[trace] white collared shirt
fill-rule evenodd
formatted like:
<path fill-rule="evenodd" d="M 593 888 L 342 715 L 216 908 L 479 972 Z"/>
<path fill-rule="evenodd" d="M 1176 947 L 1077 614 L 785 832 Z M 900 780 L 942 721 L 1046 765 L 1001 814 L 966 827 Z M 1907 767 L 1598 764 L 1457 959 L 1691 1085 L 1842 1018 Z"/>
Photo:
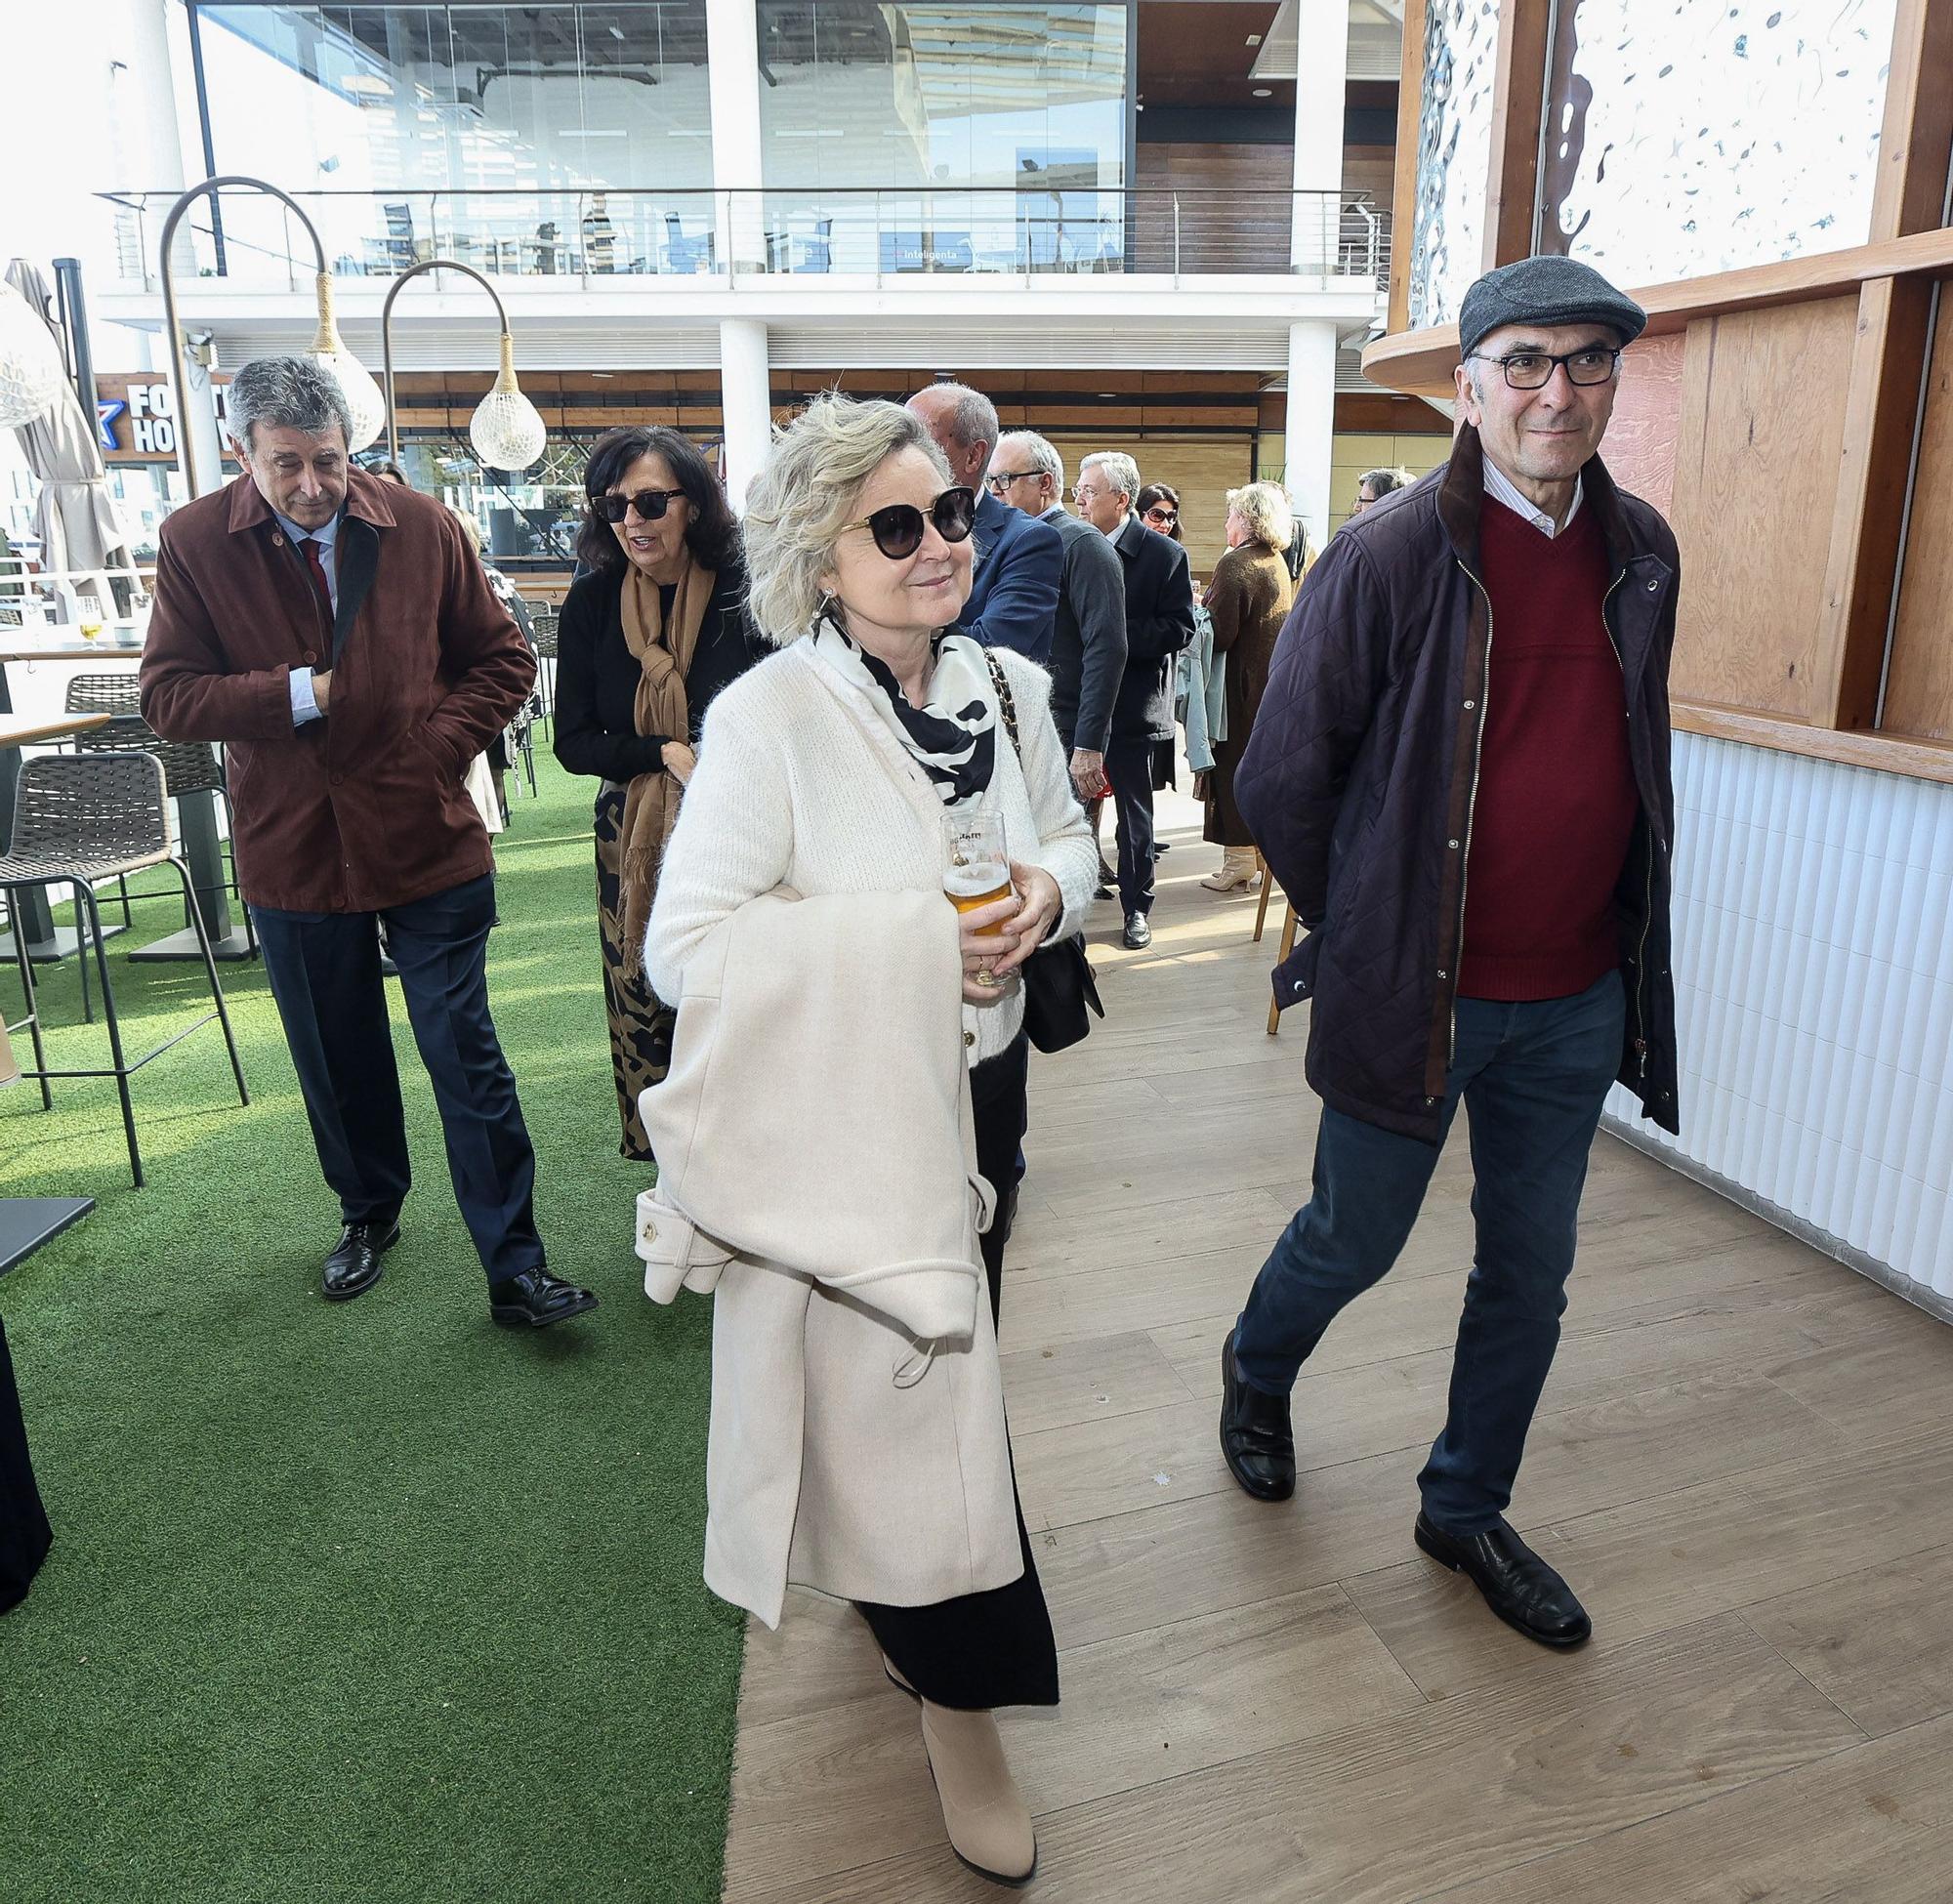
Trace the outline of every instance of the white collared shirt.
<path fill-rule="evenodd" d="M 1576 477 L 1573 498 L 1564 521 L 1557 524 L 1552 517 L 1540 509 L 1512 482 L 1490 458 L 1486 457 L 1483 463 L 1483 485 L 1485 494 L 1509 508 L 1550 539 L 1566 530 L 1578 515 L 1584 497 L 1584 484 Z"/>

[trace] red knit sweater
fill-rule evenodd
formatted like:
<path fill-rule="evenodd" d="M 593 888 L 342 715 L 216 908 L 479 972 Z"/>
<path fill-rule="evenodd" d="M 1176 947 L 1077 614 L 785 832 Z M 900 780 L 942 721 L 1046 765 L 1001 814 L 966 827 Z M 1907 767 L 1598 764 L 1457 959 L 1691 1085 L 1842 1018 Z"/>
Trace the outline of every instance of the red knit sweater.
<path fill-rule="evenodd" d="M 1480 770 L 1470 840 L 1460 995 L 1505 1002 L 1573 997 L 1620 962 L 1613 902 L 1639 808 L 1630 761 L 1624 683 L 1618 658 L 1601 617 L 1608 569 L 1604 540 L 1593 509 L 1584 506 L 1568 527 L 1552 540 L 1489 495 L 1481 511 L 1481 574 L 1491 601 L 1492 633 Z"/>

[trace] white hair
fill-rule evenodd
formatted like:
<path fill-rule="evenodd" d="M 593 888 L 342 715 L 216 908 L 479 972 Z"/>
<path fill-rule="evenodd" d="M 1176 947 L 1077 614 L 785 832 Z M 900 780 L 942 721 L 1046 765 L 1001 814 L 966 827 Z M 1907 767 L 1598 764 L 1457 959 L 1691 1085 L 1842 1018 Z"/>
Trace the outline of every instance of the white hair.
<path fill-rule="evenodd" d="M 928 387 L 928 392 L 952 398 L 947 417 L 949 434 L 965 449 L 981 446 L 988 456 L 999 442 L 1000 423 L 994 404 L 981 392 L 958 383 L 939 383 Z"/>
<path fill-rule="evenodd" d="M 1281 486 L 1269 481 L 1257 481 L 1226 493 L 1226 507 L 1241 516 L 1255 539 L 1277 553 L 1286 552 L 1294 536 L 1294 521 L 1289 498 Z"/>
<path fill-rule="evenodd" d="M 1051 476 L 1058 494 L 1062 494 L 1064 483 L 1064 465 L 1061 455 L 1043 435 L 1031 431 L 1014 431 L 1001 437 L 997 447 L 1000 454 L 1006 442 L 1021 445 L 1022 452 L 1034 472 Z"/>
<path fill-rule="evenodd" d="M 911 448 L 927 456 L 946 486 L 953 480 L 947 461 L 921 419 L 901 406 L 882 400 L 856 400 L 830 391 L 816 397 L 776 438 L 768 459 L 749 488 L 743 527 L 751 613 L 762 636 L 777 646 L 790 643 L 811 628 L 824 594 L 819 577 L 832 567 L 834 550 L 842 530 L 857 517 L 859 498 L 870 476 L 890 456 Z"/>
<path fill-rule="evenodd" d="M 1095 468 L 1101 470 L 1109 482 L 1131 504 L 1136 500 L 1142 485 L 1139 467 L 1131 456 L 1121 452 L 1101 452 L 1085 456 L 1080 465 L 1081 478 L 1087 470 Z"/>

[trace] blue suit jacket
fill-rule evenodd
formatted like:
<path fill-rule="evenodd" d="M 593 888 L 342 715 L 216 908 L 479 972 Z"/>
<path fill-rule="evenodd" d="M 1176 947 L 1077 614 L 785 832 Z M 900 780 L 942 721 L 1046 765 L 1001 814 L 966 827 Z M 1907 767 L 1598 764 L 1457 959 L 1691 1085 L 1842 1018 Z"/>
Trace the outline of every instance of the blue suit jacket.
<path fill-rule="evenodd" d="M 973 532 L 974 554 L 973 589 L 960 620 L 962 631 L 987 645 L 1014 649 L 1044 666 L 1052 647 L 1064 548 L 1056 528 L 1003 503 L 986 491 L 979 504 Z"/>

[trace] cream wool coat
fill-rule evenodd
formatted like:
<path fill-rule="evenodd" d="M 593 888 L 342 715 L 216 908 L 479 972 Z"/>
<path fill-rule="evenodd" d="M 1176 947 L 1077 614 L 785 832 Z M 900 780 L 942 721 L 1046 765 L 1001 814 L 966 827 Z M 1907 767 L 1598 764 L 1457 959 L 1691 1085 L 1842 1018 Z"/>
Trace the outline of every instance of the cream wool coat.
<path fill-rule="evenodd" d="M 706 1579 L 715 1592 L 776 1625 L 789 1580 L 850 1598 L 917 1605 L 1007 1584 L 1021 1572 L 996 1349 L 975 1233 L 990 1195 L 975 1177 L 966 1063 L 1005 1051 L 1022 1023 L 1018 988 L 993 1005 L 962 1006 L 955 918 L 941 892 L 941 802 L 893 734 L 804 641 L 748 673 L 713 702 L 645 940 L 647 975 L 680 1008 L 672 1075 L 641 1099 L 662 1169 L 659 1188 L 640 1201 L 647 1294 L 669 1302 L 681 1284 L 716 1290 Z M 1001 727 L 990 799 L 1002 811 L 1013 857 L 1051 871 L 1064 899 L 1061 932 L 1088 905 L 1097 858 L 1049 713 L 1049 681 L 1032 663 L 1004 654 L 1026 756 L 1021 772 Z"/>

